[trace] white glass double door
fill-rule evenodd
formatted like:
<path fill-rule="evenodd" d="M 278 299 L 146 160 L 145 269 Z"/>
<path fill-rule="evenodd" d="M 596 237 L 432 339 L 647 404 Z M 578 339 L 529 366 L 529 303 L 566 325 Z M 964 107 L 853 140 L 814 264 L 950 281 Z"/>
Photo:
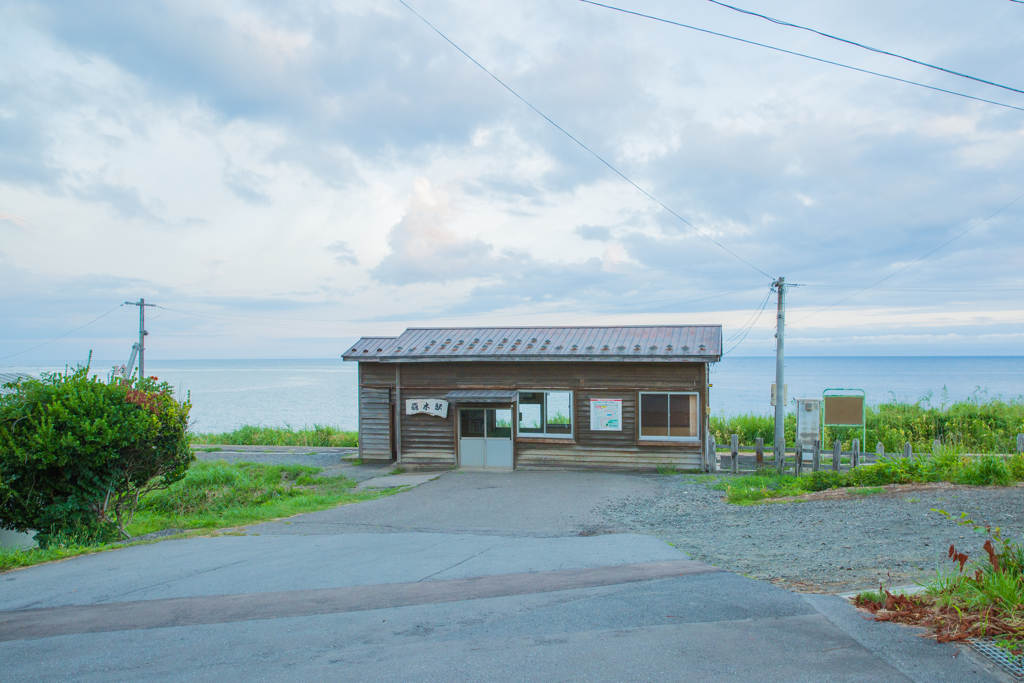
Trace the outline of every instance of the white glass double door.
<path fill-rule="evenodd" d="M 512 410 L 508 408 L 459 409 L 459 444 L 460 468 L 494 468 L 511 469 L 513 465 L 512 430 Z"/>

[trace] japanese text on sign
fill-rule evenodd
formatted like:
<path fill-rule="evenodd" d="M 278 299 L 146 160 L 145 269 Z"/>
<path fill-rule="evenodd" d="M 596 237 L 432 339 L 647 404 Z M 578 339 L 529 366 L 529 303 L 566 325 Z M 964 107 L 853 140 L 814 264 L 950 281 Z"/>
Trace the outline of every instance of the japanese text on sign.
<path fill-rule="evenodd" d="M 408 399 L 406 402 L 406 414 L 424 414 L 436 416 L 442 418 L 446 418 L 448 410 L 448 401 L 441 399 Z"/>
<path fill-rule="evenodd" d="M 591 422 L 590 429 L 596 431 L 622 431 L 622 399 L 591 399 L 590 403 L 591 409 Z"/>

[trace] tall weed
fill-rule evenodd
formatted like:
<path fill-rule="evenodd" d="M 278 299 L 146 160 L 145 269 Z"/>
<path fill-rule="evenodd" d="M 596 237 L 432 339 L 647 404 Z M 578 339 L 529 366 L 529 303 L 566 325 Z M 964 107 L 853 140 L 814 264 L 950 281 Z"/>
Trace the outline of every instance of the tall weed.
<path fill-rule="evenodd" d="M 973 398 L 948 405 L 932 406 L 928 396 L 914 403 L 894 400 L 866 407 L 866 435 L 861 446 L 862 451 L 873 451 L 876 443 L 881 442 L 887 452 L 899 452 L 908 441 L 916 452 L 931 452 L 933 441 L 937 439 L 944 444 L 972 453 L 1013 453 L 1016 446 L 1016 434 L 1024 432 L 1024 398 L 1008 401 L 998 398 L 987 399 L 977 392 Z M 763 438 L 766 445 L 771 445 L 774 439 L 773 417 L 768 415 L 743 414 L 729 417 L 713 415 L 709 424 L 717 443 L 728 443 L 731 434 L 738 434 L 741 444 L 752 446 L 758 436 Z M 844 450 L 851 450 L 853 438 L 862 438 L 862 428 L 843 428 L 825 427 L 822 442 L 830 445 L 835 438 L 841 439 Z M 791 446 L 795 443 L 795 414 L 788 413 L 785 422 L 787 443 Z"/>
<path fill-rule="evenodd" d="M 1013 476 L 1010 469 L 1005 460 L 996 456 L 988 455 L 967 462 L 960 471 L 956 482 L 972 485 L 1007 486 L 1013 482 Z"/>
<path fill-rule="evenodd" d="M 358 432 L 341 430 L 340 428 L 323 425 L 294 429 L 287 425 L 283 428 L 254 425 L 245 425 L 231 432 L 215 433 L 193 433 L 188 436 L 192 444 L 233 445 L 276 446 L 341 447 L 358 447 Z"/>

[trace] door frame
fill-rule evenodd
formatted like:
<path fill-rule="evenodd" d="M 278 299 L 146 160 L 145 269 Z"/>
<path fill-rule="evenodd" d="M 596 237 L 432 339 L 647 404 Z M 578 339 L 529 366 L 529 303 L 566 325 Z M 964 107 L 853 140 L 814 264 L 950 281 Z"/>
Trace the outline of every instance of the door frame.
<path fill-rule="evenodd" d="M 516 441 L 517 431 L 516 406 L 514 402 L 496 404 L 468 404 L 456 406 L 455 425 L 456 469 L 462 468 L 461 445 L 461 414 L 462 409 L 471 410 L 494 410 L 511 409 L 512 413 L 510 441 L 512 449 L 512 471 L 517 468 L 517 455 Z M 496 471 L 507 471 L 507 468 L 492 468 Z M 485 415 L 485 440 L 486 438 L 486 413 Z"/>

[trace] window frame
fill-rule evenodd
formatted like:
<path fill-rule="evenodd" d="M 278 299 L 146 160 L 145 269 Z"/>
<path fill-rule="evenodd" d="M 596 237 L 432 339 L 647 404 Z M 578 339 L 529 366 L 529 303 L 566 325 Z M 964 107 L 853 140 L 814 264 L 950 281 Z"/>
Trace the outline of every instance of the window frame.
<path fill-rule="evenodd" d="M 575 412 L 576 404 L 574 391 L 570 389 L 523 389 L 517 391 L 514 414 L 515 434 L 516 439 L 543 439 L 547 440 L 558 439 L 571 441 L 576 439 L 576 417 Z M 547 419 L 548 397 L 549 393 L 569 394 L 569 405 L 570 431 L 566 433 L 547 433 Z M 521 410 L 520 395 L 525 394 L 539 394 L 544 396 L 541 413 L 542 419 L 542 431 L 538 432 L 531 431 L 527 432 L 521 431 L 521 420 L 519 416 Z"/>
<path fill-rule="evenodd" d="M 701 418 L 700 391 L 639 391 L 636 410 L 637 440 L 641 442 L 672 442 L 695 443 L 700 441 L 700 424 Z M 671 395 L 696 396 L 696 415 L 691 414 L 691 426 L 693 420 L 697 420 L 697 436 L 644 436 L 642 421 L 642 403 L 644 395 L 659 395 L 667 397 L 668 424 L 671 425 Z"/>

